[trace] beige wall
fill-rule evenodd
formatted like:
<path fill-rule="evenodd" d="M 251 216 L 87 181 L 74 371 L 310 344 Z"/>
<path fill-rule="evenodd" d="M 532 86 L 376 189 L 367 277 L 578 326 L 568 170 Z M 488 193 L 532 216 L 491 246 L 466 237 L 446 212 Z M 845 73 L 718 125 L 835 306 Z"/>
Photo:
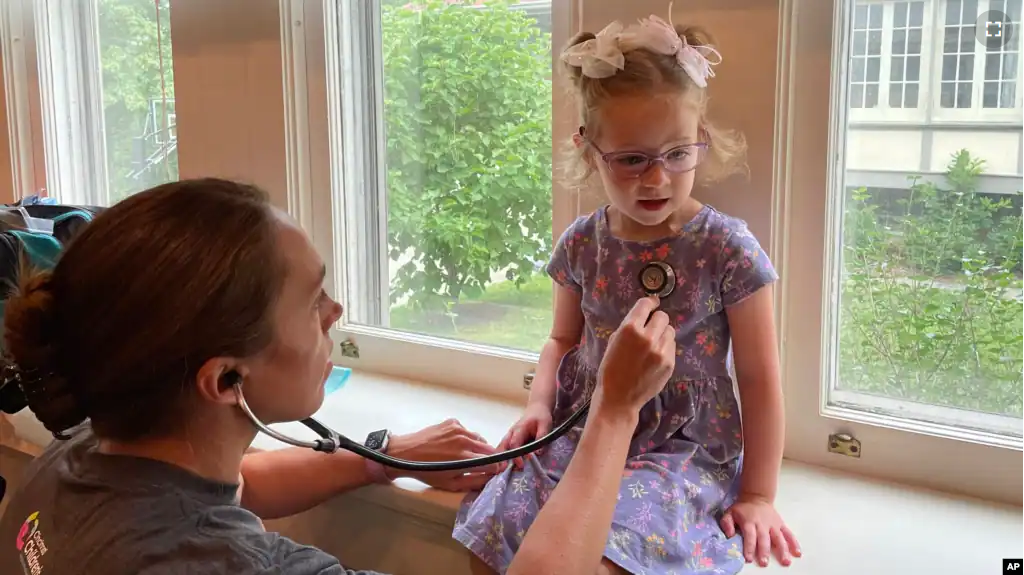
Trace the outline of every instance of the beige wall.
<path fill-rule="evenodd" d="M 287 206 L 282 65 L 278 0 L 172 0 L 170 9 L 177 121 L 180 177 L 217 176 L 240 179 L 262 186 L 269 191 L 280 206 Z"/>

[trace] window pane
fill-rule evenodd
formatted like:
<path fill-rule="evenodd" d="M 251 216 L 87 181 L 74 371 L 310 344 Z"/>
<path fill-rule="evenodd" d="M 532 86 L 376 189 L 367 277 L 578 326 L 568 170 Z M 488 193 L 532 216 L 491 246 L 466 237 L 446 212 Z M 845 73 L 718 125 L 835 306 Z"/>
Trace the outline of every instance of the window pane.
<path fill-rule="evenodd" d="M 929 421 L 948 421 L 978 429 L 1002 429 L 991 421 L 1019 421 L 1009 432 L 1019 435 L 1024 387 L 1022 279 L 1021 174 L 1015 162 L 998 163 L 1005 155 L 1005 142 L 991 139 L 992 126 L 965 127 L 936 159 L 932 146 L 943 128 L 923 123 L 898 138 L 876 125 L 864 129 L 855 124 L 846 126 L 844 193 L 837 258 L 839 290 L 834 343 L 828 390 L 830 403 Z M 943 58 L 943 77 L 954 81 L 940 83 L 942 107 L 971 106 L 973 55 L 938 54 L 923 59 Z M 921 87 L 917 82 L 891 82 L 887 104 L 893 107 L 916 107 Z M 1003 105 L 1002 86 L 1015 87 L 1016 79 L 1010 82 L 988 81 L 981 92 L 985 106 Z M 920 61 L 907 58 L 904 78 L 920 76 Z M 997 124 L 1001 121 L 979 114 L 977 122 Z M 868 106 L 873 96 L 871 84 L 864 95 Z M 896 69 L 904 59 L 894 56 L 890 61 Z M 941 46 L 923 45 L 923 50 L 941 50 Z"/>
<path fill-rule="evenodd" d="M 949 53 L 954 53 L 958 52 L 959 40 L 959 27 L 946 27 L 944 33 L 944 52 Z"/>
<path fill-rule="evenodd" d="M 918 101 L 919 85 L 916 83 L 910 83 L 905 85 L 904 108 L 916 108 L 918 105 Z"/>
<path fill-rule="evenodd" d="M 873 29 L 879 29 L 882 27 L 883 11 L 883 6 L 880 4 L 871 4 L 869 7 L 869 27 Z"/>
<path fill-rule="evenodd" d="M 984 74 L 985 80 L 1000 80 L 1001 64 L 1001 58 L 999 53 L 991 53 L 986 55 L 985 62 L 985 69 Z"/>
<path fill-rule="evenodd" d="M 912 2 L 910 6 L 910 13 L 909 24 L 913 27 L 918 27 L 923 25 L 923 13 L 924 3 L 919 1 L 917 2 Z"/>
<path fill-rule="evenodd" d="M 902 84 L 892 84 L 889 88 L 889 108 L 902 108 Z"/>
<path fill-rule="evenodd" d="M 953 55 L 947 55 L 943 57 L 942 80 L 944 81 L 952 81 L 956 79 L 957 56 Z"/>
<path fill-rule="evenodd" d="M 960 20 L 960 13 L 962 4 L 961 0 L 947 0 L 946 4 L 945 19 L 945 24 L 949 25 L 958 24 Z"/>
<path fill-rule="evenodd" d="M 955 103 L 956 86 L 955 82 L 942 82 L 940 94 L 940 106 L 944 108 L 953 108 Z"/>
<path fill-rule="evenodd" d="M 977 41 L 975 34 L 975 26 L 971 25 L 972 26 L 960 26 L 960 53 L 973 53 L 975 49 L 975 44 Z"/>
<path fill-rule="evenodd" d="M 913 56 L 908 58 L 907 57 L 906 78 L 909 81 L 918 81 L 920 73 L 920 56 Z"/>
<path fill-rule="evenodd" d="M 863 82 L 865 79 L 865 58 L 854 58 L 852 61 L 852 81 L 857 82 Z"/>
<path fill-rule="evenodd" d="M 882 34 L 880 30 L 877 30 L 868 32 L 868 53 L 871 55 L 877 55 L 881 54 L 881 42 Z"/>
<path fill-rule="evenodd" d="M 104 122 L 106 141 L 109 201 L 113 203 L 131 194 L 178 178 L 178 166 L 169 9 L 170 0 L 98 0 L 98 17 L 103 90 Z"/>
<path fill-rule="evenodd" d="M 971 55 L 963 55 L 959 57 L 957 79 L 960 81 L 970 82 L 973 77 L 973 65 L 974 57 Z"/>
<path fill-rule="evenodd" d="M 850 98 L 850 104 L 851 108 L 864 108 L 864 88 L 863 84 L 857 84 L 852 86 L 851 85 Z"/>
<path fill-rule="evenodd" d="M 867 25 L 867 6 L 862 4 L 855 6 L 854 28 L 859 29 L 865 29 Z"/>
<path fill-rule="evenodd" d="M 550 3 L 476 6 L 432 1 L 423 6 L 403 3 L 382 5 L 383 61 L 384 65 L 390 301 L 388 327 L 473 342 L 536 351 L 547 341 L 552 321 L 552 283 L 543 271 L 552 249 L 552 147 Z"/>
<path fill-rule="evenodd" d="M 957 91 L 956 108 L 970 108 L 972 100 L 972 87 L 971 83 L 959 82 L 957 84 Z"/>
<path fill-rule="evenodd" d="M 963 0 L 963 9 L 961 13 L 961 23 L 965 24 L 974 22 L 979 15 L 978 10 L 978 5 L 977 0 Z"/>
<path fill-rule="evenodd" d="M 894 57 L 891 59 L 890 70 L 890 81 L 899 81 L 903 80 L 904 57 Z"/>
<path fill-rule="evenodd" d="M 862 31 L 856 31 L 853 35 L 853 55 L 861 56 L 866 54 L 866 33 Z"/>
<path fill-rule="evenodd" d="M 988 81 L 983 84 L 983 108 L 999 108 L 999 101 L 1000 83 L 998 82 Z"/>
<path fill-rule="evenodd" d="M 878 96 L 879 88 L 878 84 L 868 84 L 865 89 L 865 108 L 875 108 L 878 104 Z"/>
<path fill-rule="evenodd" d="M 904 54 L 906 49 L 907 34 L 906 30 L 898 30 L 893 30 L 892 49 L 892 54 Z"/>
<path fill-rule="evenodd" d="M 894 6 L 894 27 L 906 27 L 908 18 L 908 4 L 905 2 L 897 2 Z"/>
<path fill-rule="evenodd" d="M 871 57 L 867 59 L 867 69 L 866 73 L 868 82 L 876 82 L 879 80 L 880 70 L 880 58 L 876 57 Z"/>
<path fill-rule="evenodd" d="M 1000 103 L 1000 108 L 1013 108 L 1016 104 L 1016 89 L 1017 87 L 1015 82 L 1001 82 Z"/>
<path fill-rule="evenodd" d="M 907 54 L 921 54 L 921 29 L 919 28 L 908 30 Z"/>

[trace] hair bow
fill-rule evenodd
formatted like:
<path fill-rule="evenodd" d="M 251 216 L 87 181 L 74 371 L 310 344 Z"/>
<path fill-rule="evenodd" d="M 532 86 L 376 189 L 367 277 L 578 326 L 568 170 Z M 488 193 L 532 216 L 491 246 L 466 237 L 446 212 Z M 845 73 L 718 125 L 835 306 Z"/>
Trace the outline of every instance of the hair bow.
<path fill-rule="evenodd" d="M 624 54 L 637 49 L 646 49 L 656 53 L 675 57 L 679 65 L 698 87 L 707 87 L 707 78 L 715 76 L 712 67 L 722 61 L 720 53 L 712 46 L 692 46 L 679 36 L 671 24 L 656 16 L 643 19 L 638 23 L 625 28 L 618 22 L 614 22 L 597 34 L 596 38 L 570 47 L 562 56 L 563 61 L 572 66 L 580 68 L 583 75 L 597 79 L 609 77 L 624 68 Z"/>
<path fill-rule="evenodd" d="M 613 22 L 603 29 L 594 38 L 570 47 L 562 56 L 563 61 L 570 65 L 581 69 L 583 75 L 593 78 L 604 78 L 612 76 L 619 70 L 624 69 L 624 55 L 619 46 L 619 37 L 623 30 L 622 25 L 618 22 Z"/>

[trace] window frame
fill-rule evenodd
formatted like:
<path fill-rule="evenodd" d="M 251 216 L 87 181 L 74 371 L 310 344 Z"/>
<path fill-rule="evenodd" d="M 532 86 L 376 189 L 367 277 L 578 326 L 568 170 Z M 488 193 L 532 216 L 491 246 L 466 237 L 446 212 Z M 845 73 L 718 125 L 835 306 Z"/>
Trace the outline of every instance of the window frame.
<path fill-rule="evenodd" d="M 1022 500 L 1020 485 L 1021 441 L 984 432 L 956 430 L 940 425 L 898 419 L 899 401 L 892 400 L 876 411 L 856 410 L 830 403 L 825 384 L 831 367 L 828 358 L 836 324 L 828 322 L 839 297 L 835 258 L 841 218 L 834 216 L 842 198 L 841 174 L 845 155 L 846 113 L 832 114 L 832 110 L 846 110 L 847 62 L 846 27 L 852 15 L 853 0 L 794 0 L 784 3 L 782 14 L 779 110 L 777 116 L 779 146 L 775 151 L 777 173 L 773 230 L 773 249 L 782 279 L 777 292 L 782 371 L 785 384 L 787 422 L 786 457 L 813 464 L 1019 505 Z M 847 433 L 862 442 L 861 457 L 849 458 L 827 452 L 830 434 Z"/>
<path fill-rule="evenodd" d="M 313 45 L 323 44 L 328 56 L 321 62 L 311 60 L 307 93 L 316 90 L 315 82 L 327 81 L 326 105 L 329 119 L 324 128 L 311 126 L 315 139 L 328 139 L 330 152 L 312 155 L 312 171 L 329 175 L 332 191 L 329 210 L 316 210 L 312 223 L 314 242 L 323 249 L 331 285 L 347 310 L 333 335 L 336 341 L 356 344 L 359 358 L 339 356 L 338 363 L 373 372 L 520 401 L 526 399 L 526 378 L 535 368 L 538 357 L 536 353 L 394 330 L 386 328 L 389 260 L 386 248 L 386 212 L 383 115 L 375 112 L 383 107 L 379 36 L 366 33 L 380 28 L 380 3 L 344 0 L 305 13 L 309 23 L 320 17 L 324 23 L 322 35 L 317 26 L 305 26 L 305 34 L 316 36 Z M 577 26 L 581 12 L 579 3 L 552 1 L 552 64 L 557 57 L 557 47 L 565 44 Z M 567 102 L 557 74 L 553 78 L 553 152 L 557 154 L 562 142 L 572 136 L 575 110 Z M 577 194 L 554 179 L 552 191 L 552 237 L 556 239 L 578 214 Z M 324 189 L 308 190 L 312 202 L 324 203 Z M 354 273 L 371 265 L 378 273 Z M 356 130 L 352 127 L 370 125 L 373 130 Z M 523 7 L 528 11 L 537 7 L 532 3 Z"/>

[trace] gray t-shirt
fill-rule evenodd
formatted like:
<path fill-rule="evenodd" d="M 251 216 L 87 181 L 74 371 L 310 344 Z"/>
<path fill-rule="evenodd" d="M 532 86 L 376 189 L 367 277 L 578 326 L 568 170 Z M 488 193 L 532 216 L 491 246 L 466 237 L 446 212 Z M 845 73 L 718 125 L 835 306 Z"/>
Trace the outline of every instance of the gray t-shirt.
<path fill-rule="evenodd" d="M 77 428 L 69 441 L 54 441 L 29 468 L 0 521 L 0 575 L 222 575 L 338 575 L 354 573 L 341 568 L 337 559 L 315 548 L 301 545 L 276 533 L 267 533 L 256 516 L 238 505 L 236 485 L 213 482 L 166 463 L 141 458 L 101 454 L 97 449 L 97 439 L 87 425 Z"/>

